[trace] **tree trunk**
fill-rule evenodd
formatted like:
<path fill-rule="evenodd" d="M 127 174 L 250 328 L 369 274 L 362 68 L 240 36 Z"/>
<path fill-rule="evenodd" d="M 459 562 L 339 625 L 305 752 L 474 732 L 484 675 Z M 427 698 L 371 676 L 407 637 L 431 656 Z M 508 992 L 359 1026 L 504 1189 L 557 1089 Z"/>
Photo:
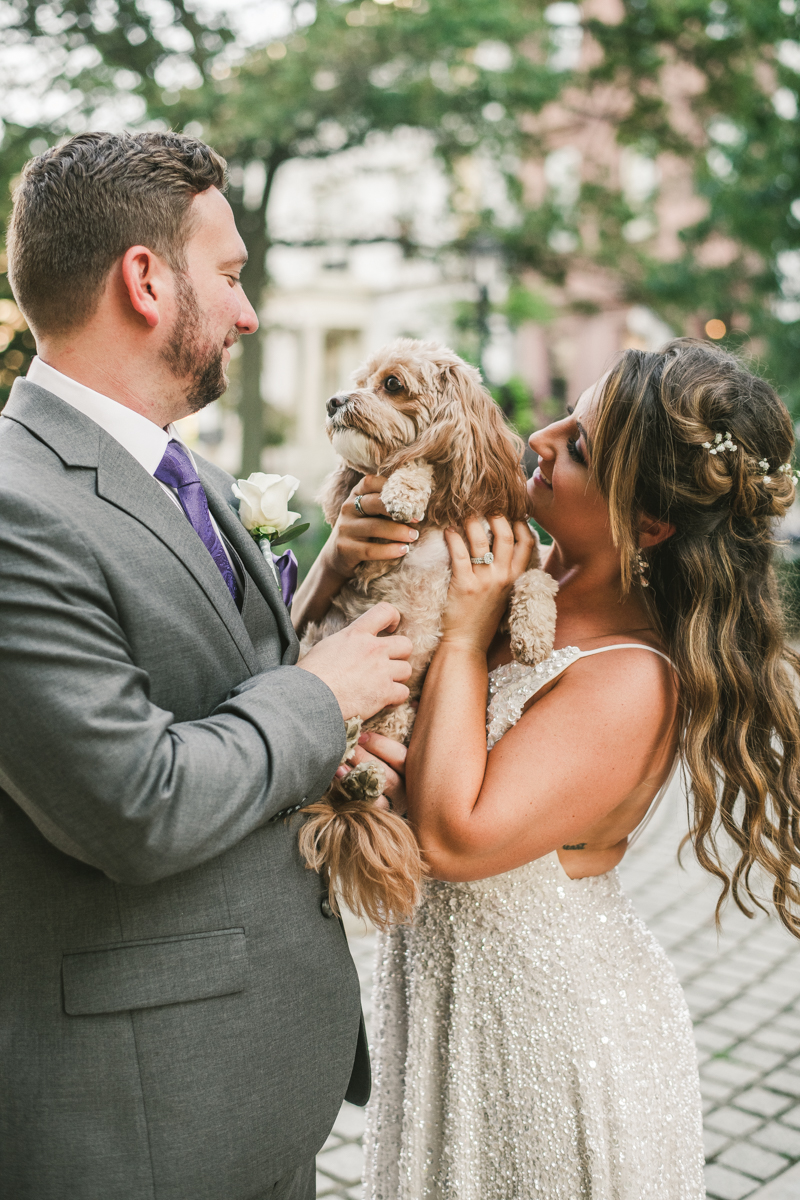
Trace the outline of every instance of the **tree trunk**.
<path fill-rule="evenodd" d="M 261 468 L 261 454 L 264 443 L 264 406 L 261 394 L 261 382 L 263 358 L 263 338 L 260 332 L 245 337 L 241 341 L 239 412 L 242 426 L 242 450 L 241 475 L 245 477 Z M 231 201 L 237 225 L 248 251 L 248 259 L 241 276 L 243 289 L 258 315 L 268 279 L 266 257 L 269 246 L 266 213 L 272 185 L 282 157 L 265 162 L 266 175 L 264 189 L 258 208 L 252 210 L 244 207 L 241 193 L 232 190 Z"/>

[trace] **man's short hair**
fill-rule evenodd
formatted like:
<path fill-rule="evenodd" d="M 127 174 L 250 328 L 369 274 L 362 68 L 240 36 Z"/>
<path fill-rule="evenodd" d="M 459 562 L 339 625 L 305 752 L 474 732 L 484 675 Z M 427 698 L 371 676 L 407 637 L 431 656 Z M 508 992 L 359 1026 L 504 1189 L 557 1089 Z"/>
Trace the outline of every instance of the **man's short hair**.
<path fill-rule="evenodd" d="M 92 132 L 81 134 L 27 162 L 16 190 L 8 240 L 9 278 L 16 301 L 35 334 L 57 335 L 84 326 L 95 312 L 111 269 L 131 246 L 141 244 L 156 253 L 175 271 L 185 271 L 185 245 L 192 231 L 187 215 L 193 197 L 213 186 L 223 190 L 226 184 L 226 161 L 196 138 L 171 132 L 121 133 Z"/>

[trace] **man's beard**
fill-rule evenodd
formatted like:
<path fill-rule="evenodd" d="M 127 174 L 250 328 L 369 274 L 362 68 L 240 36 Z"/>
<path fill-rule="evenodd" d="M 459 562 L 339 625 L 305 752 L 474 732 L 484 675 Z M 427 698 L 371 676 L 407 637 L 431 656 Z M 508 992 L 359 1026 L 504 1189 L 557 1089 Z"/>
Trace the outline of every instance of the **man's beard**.
<path fill-rule="evenodd" d="M 187 402 L 190 413 L 196 413 L 220 397 L 227 390 L 228 382 L 223 363 L 224 345 L 217 348 L 209 345 L 196 293 L 189 279 L 183 274 L 176 274 L 176 297 L 179 313 L 167 344 L 162 354 L 175 376 L 185 381 Z M 225 337 L 238 340 L 238 331 L 234 327 Z"/>

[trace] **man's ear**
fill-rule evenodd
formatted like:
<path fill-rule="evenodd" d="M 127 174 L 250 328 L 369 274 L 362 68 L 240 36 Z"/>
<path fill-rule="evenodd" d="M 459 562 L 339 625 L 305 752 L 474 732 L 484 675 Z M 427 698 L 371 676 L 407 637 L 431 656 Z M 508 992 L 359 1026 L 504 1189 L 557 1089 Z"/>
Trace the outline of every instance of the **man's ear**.
<path fill-rule="evenodd" d="M 150 327 L 155 329 L 161 318 L 159 301 L 163 300 L 164 278 L 164 266 L 160 259 L 148 248 L 140 245 L 128 249 L 122 259 L 122 278 L 133 310 L 141 315 Z"/>
<path fill-rule="evenodd" d="M 655 546 L 673 536 L 676 530 L 674 525 L 666 521 L 656 520 L 646 515 L 641 515 L 639 523 L 639 548 L 646 549 Z"/>

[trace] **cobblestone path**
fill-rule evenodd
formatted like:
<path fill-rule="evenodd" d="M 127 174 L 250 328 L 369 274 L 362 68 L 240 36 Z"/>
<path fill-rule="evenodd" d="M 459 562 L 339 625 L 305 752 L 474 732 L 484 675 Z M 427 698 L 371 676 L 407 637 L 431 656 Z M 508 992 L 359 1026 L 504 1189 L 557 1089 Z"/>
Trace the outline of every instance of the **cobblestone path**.
<path fill-rule="evenodd" d="M 673 788 L 638 845 L 627 855 L 621 869 L 624 883 L 638 910 L 667 951 L 680 976 L 694 1020 L 704 1102 L 708 1200 L 800 1200 L 800 945 L 775 920 L 760 916 L 750 922 L 731 905 L 724 914 L 722 934 L 718 939 L 714 926 L 715 884 L 695 865 L 689 848 L 684 854 L 684 870 L 676 862 L 676 848 L 686 825 L 685 808 L 678 786 Z M 360 1197 L 362 1111 L 345 1103 L 330 1138 L 318 1157 L 317 1196 L 349 1200 Z M 365 1012 L 369 1023 L 373 936 L 352 920 L 347 923 L 351 946 L 361 979 Z"/>

